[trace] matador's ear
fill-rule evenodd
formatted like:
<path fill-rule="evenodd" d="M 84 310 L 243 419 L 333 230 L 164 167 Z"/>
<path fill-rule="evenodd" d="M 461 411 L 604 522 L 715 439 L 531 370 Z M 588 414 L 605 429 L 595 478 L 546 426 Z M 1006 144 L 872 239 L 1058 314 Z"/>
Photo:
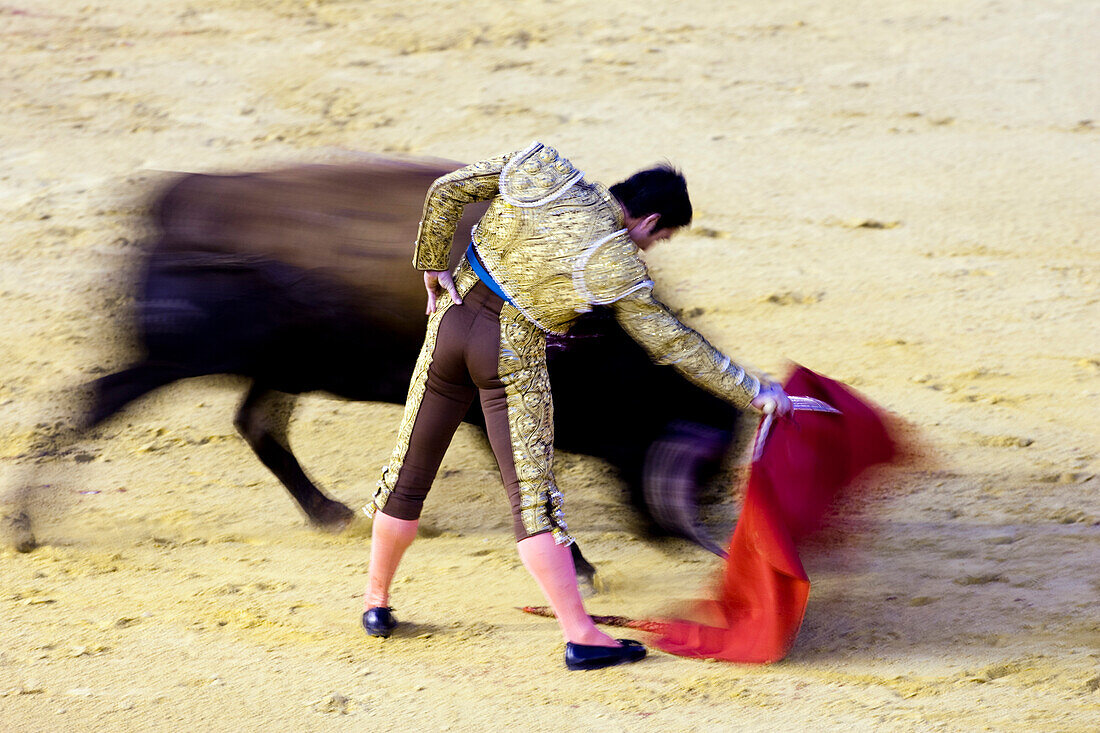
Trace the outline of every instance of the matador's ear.
<path fill-rule="evenodd" d="M 639 223 L 639 226 L 643 227 L 643 231 L 648 235 L 656 231 L 658 227 L 660 219 L 660 215 L 656 213 L 651 213 L 641 219 Z"/>

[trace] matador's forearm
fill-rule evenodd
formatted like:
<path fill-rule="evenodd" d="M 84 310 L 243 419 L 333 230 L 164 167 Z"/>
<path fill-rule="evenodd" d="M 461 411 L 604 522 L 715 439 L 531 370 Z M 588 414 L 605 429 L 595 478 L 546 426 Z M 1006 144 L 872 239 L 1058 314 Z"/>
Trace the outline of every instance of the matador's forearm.
<path fill-rule="evenodd" d="M 428 191 L 418 232 L 413 263 L 418 270 L 444 271 L 448 269 L 451 244 L 465 205 L 475 202 L 489 200 L 498 193 L 500 174 L 510 155 L 508 154 L 464 167 L 436 180 Z"/>
<path fill-rule="evenodd" d="M 627 333 L 642 346 L 656 363 L 671 365 L 690 381 L 741 409 L 747 409 L 760 390 L 760 380 L 716 349 L 697 332 L 679 321 L 667 308 L 654 297 L 650 288 L 644 288 L 630 294 L 613 304 L 618 321 Z"/>

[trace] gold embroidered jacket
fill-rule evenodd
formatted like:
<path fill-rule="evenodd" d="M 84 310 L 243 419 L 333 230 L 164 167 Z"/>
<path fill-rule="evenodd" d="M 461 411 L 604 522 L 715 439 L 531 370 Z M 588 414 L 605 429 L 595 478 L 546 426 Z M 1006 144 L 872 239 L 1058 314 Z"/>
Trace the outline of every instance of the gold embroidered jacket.
<path fill-rule="evenodd" d="M 553 149 L 536 142 L 525 149 L 468 166 L 436 180 L 427 193 L 413 261 L 417 270 L 447 270 L 450 246 L 465 204 L 490 200 L 489 208 L 472 233 L 473 246 L 484 266 L 523 315 L 544 331 L 565 333 L 578 315 L 597 305 L 612 305 L 622 326 L 659 364 L 671 364 L 690 380 L 744 409 L 760 390 L 760 382 L 708 343 L 700 334 L 683 324 L 652 293 L 653 285 L 639 251 L 625 230 L 621 206 L 604 186 L 586 181 L 581 173 Z"/>

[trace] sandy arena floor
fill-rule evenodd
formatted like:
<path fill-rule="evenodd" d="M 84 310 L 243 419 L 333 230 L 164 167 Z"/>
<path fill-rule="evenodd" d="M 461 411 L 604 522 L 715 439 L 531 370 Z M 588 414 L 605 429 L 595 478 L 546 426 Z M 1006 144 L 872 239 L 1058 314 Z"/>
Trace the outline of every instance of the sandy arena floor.
<path fill-rule="evenodd" d="M 788 660 L 764 668 L 700 662 L 654 652 L 643 664 L 591 674 L 565 672 L 556 624 L 512 609 L 542 599 L 516 557 L 492 458 L 474 433 L 461 431 L 426 511 L 426 530 L 401 567 L 393 601 L 406 631 L 382 643 L 358 627 L 369 542 L 363 527 L 337 537 L 310 531 L 274 478 L 250 454 L 230 423 L 241 386 L 226 378 L 183 382 L 142 401 L 48 469 L 55 505 L 35 553 L 0 552 L 0 728 L 6 731 L 349 730 L 967 730 L 1085 731 L 1100 728 L 1100 224 L 1100 6 L 1090 0 L 928 0 L 639 3 L 220 0 L 13 0 L 0 8 L 0 490 L 9 491 L 32 464 L 32 436 L 68 417 L 69 389 L 126 363 L 130 257 L 142 235 L 139 201 L 165 171 L 230 171 L 391 151 L 472 160 L 546 140 L 594 178 L 610 183 L 665 157 L 686 171 L 697 209 L 694 229 L 651 253 L 658 293 L 722 348 L 776 375 L 790 359 L 847 382 L 916 425 L 935 458 L 883 488 L 879 531 L 864 538 L 860 564 L 806 560 L 815 585 L 802 635 Z M 635 540 L 615 476 L 599 461 L 563 454 L 558 464 L 571 524 L 606 580 L 590 611 L 646 617 L 700 591 L 717 566 L 712 556 L 683 544 Z M 302 461 L 325 488 L 356 507 L 368 497 L 395 435 L 400 408 L 308 397 L 296 415 L 292 436 Z"/>

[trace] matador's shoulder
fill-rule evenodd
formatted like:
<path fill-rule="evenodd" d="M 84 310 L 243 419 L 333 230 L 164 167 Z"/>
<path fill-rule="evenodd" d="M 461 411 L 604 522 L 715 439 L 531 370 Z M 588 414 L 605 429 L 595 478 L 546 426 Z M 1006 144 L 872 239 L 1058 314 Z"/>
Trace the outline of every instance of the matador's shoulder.
<path fill-rule="evenodd" d="M 614 302 L 639 289 L 651 288 L 653 284 L 637 247 L 624 230 L 619 230 L 590 246 L 578 264 L 577 273 L 580 279 L 578 285 L 582 295 L 589 304 L 606 304 Z"/>
<path fill-rule="evenodd" d="M 583 179 L 583 173 L 575 168 L 568 159 L 560 156 L 555 149 L 535 141 L 527 148 L 512 155 L 500 174 L 499 193 L 506 202 L 514 206 L 525 208 L 542 206 L 564 195 L 574 184 Z"/>

